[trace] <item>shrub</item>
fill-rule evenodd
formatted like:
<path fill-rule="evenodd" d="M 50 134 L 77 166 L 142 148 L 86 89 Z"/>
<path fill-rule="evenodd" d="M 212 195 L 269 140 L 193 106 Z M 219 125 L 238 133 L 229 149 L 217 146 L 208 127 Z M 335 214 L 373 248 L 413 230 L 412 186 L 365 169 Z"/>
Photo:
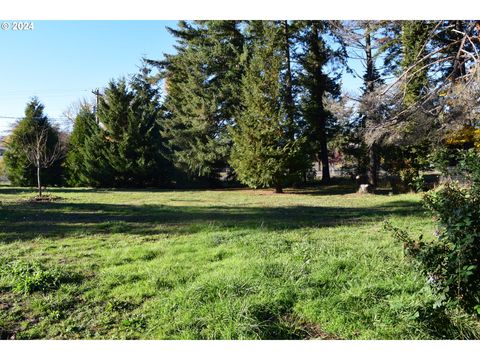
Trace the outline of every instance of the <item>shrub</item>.
<path fill-rule="evenodd" d="M 438 241 L 441 245 L 435 244 L 436 248 L 441 247 L 442 255 L 430 265 L 430 269 L 442 285 L 444 293 L 448 298 L 455 299 L 465 304 L 468 308 L 480 303 L 479 295 L 480 275 L 480 188 L 476 186 L 462 187 L 455 183 L 451 183 L 438 190 L 427 193 L 424 199 L 425 206 L 436 215 L 439 227 L 437 233 Z"/>
<path fill-rule="evenodd" d="M 394 237 L 403 242 L 406 253 L 417 259 L 428 276 L 428 282 L 439 293 L 441 302 L 457 302 L 468 311 L 477 310 L 480 314 L 480 155 L 472 149 L 462 155 L 455 171 L 462 173 L 467 181 L 463 186 L 455 182 L 448 183 L 442 187 L 427 193 L 423 200 L 425 206 L 435 216 L 438 226 L 435 234 L 437 239 L 427 242 L 420 238 L 416 240 L 412 239 L 406 232 L 387 223 L 386 228 L 392 232 Z"/>
<path fill-rule="evenodd" d="M 404 184 L 411 190 L 415 190 L 414 187 L 414 183 L 415 179 L 419 176 L 418 174 L 418 170 L 412 167 L 407 167 L 405 168 L 400 170 L 399 172 L 399 176 L 403 184 Z"/>
<path fill-rule="evenodd" d="M 409 184 L 409 185 L 415 192 L 419 192 L 424 191 L 427 189 L 427 184 L 425 178 L 425 176 L 421 174 L 418 174 L 412 178 Z"/>

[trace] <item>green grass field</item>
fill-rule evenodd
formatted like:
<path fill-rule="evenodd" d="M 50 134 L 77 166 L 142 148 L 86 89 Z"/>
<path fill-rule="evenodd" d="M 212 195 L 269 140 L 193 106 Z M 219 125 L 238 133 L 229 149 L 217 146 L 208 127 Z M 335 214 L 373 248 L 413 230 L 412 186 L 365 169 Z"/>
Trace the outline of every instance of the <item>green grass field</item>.
<path fill-rule="evenodd" d="M 333 186 L 319 190 L 291 190 L 283 195 L 264 190 L 184 191 L 118 191 L 83 189 L 56 189 L 48 191 L 61 199 L 50 203 L 28 202 L 34 190 L 8 187 L 0 188 L 0 331 L 2 338 L 190 339 L 416 339 L 465 337 L 464 325 L 451 320 L 447 326 L 427 315 L 434 299 L 423 277 L 403 253 L 402 246 L 383 230 L 382 221 L 387 218 L 394 224 L 426 238 L 432 237 L 433 221 L 422 211 L 419 195 L 356 195 L 347 187 Z"/>

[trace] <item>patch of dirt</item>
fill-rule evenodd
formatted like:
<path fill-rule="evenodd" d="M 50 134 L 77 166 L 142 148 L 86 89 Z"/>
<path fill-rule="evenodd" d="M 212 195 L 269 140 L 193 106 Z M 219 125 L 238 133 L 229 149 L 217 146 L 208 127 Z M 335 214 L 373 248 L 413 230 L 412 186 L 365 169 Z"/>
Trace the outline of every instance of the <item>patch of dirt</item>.
<path fill-rule="evenodd" d="M 283 317 L 284 321 L 292 326 L 295 330 L 295 332 L 301 334 L 304 339 L 330 340 L 338 340 L 342 339 L 334 334 L 325 332 L 319 325 L 314 323 L 299 319 L 293 315 L 287 315 Z"/>
<path fill-rule="evenodd" d="M 0 302 L 0 310 L 8 310 L 11 306 L 10 304 L 2 302 Z"/>
<path fill-rule="evenodd" d="M 63 198 L 58 196 L 50 195 L 43 195 L 41 196 L 37 195 L 33 197 L 28 199 L 27 198 L 27 202 L 32 203 L 47 203 L 63 200 Z"/>
<path fill-rule="evenodd" d="M 15 340 L 16 336 L 15 332 L 10 331 L 2 328 L 0 328 L 0 340 Z"/>
<path fill-rule="evenodd" d="M 288 194 L 288 192 L 276 193 L 274 189 L 272 188 L 268 188 L 266 189 L 239 189 L 239 191 L 241 191 L 245 193 L 250 194 L 261 196 L 265 195 L 270 196 L 281 195 Z"/>

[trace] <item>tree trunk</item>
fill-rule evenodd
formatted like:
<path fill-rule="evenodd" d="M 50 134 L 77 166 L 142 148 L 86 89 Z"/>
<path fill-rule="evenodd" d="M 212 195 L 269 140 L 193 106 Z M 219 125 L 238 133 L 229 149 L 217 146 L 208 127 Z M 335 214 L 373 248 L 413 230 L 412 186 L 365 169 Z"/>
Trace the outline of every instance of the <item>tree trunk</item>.
<path fill-rule="evenodd" d="M 370 31 L 367 26 L 365 37 L 365 42 L 366 64 L 366 76 L 365 80 L 366 84 L 366 92 L 369 93 L 374 91 L 374 83 L 375 79 L 374 68 L 374 63 L 372 55 L 371 38 Z"/>
<path fill-rule="evenodd" d="M 369 156 L 370 162 L 368 170 L 368 177 L 369 183 L 374 188 L 378 186 L 378 179 L 379 161 L 378 150 L 375 144 L 374 144 L 370 147 L 369 152 Z"/>
<path fill-rule="evenodd" d="M 294 114 L 295 109 L 294 105 L 292 85 L 293 84 L 291 68 L 290 51 L 290 38 L 288 21 L 284 19 L 283 24 L 285 47 L 286 76 L 285 81 L 285 89 L 286 93 L 285 95 L 286 109 L 289 122 L 289 135 L 292 140 L 294 136 L 293 132 Z"/>
<path fill-rule="evenodd" d="M 41 169 L 40 171 L 40 166 L 37 166 L 37 179 L 38 193 L 40 198 L 42 195 L 41 178 L 40 173 Z"/>
<path fill-rule="evenodd" d="M 459 59 L 456 59 L 453 65 L 452 78 L 453 80 L 457 80 L 460 77 L 466 74 L 466 66 L 464 61 L 459 61 Z M 458 20 L 453 22 L 456 24 L 454 25 L 455 29 L 459 32 L 462 32 L 466 30 L 464 30 L 462 25 L 463 21 Z M 459 36 L 458 32 L 455 36 Z"/>
<path fill-rule="evenodd" d="M 323 85 L 322 62 L 322 57 L 319 46 L 319 30 L 315 21 L 313 21 L 312 28 L 312 34 L 310 46 L 313 56 L 315 64 L 315 68 L 314 72 L 315 76 L 314 80 L 315 84 L 314 92 L 313 96 L 316 106 L 317 129 L 316 130 L 320 147 L 320 151 L 317 156 L 322 165 L 322 183 L 330 183 L 330 177 L 326 128 L 326 116 L 323 105 L 323 97 L 325 90 Z"/>
<path fill-rule="evenodd" d="M 323 184 L 327 184 L 331 181 L 329 167 L 328 151 L 326 137 L 323 133 L 320 142 L 321 147 L 321 151 L 319 155 L 320 161 L 322 165 L 322 178 L 321 180 Z"/>
<path fill-rule="evenodd" d="M 375 79 L 374 66 L 374 62 L 372 54 L 371 39 L 370 30 L 368 26 L 365 29 L 365 44 L 366 66 L 365 89 L 365 93 L 370 93 L 374 91 L 374 83 Z M 367 174 L 369 183 L 372 187 L 376 187 L 378 184 L 378 174 L 379 164 L 378 149 L 374 143 L 368 150 L 369 164 Z M 365 116 L 362 121 L 362 127 L 366 126 L 366 120 Z"/>
<path fill-rule="evenodd" d="M 276 184 L 275 189 L 275 193 L 283 193 L 283 186 L 280 184 Z"/>

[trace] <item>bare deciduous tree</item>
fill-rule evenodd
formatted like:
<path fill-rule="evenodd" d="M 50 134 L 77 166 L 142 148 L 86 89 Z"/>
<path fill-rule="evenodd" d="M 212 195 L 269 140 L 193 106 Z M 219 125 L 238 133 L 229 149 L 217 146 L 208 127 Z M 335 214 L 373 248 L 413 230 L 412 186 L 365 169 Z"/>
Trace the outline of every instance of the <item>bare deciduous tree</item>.
<path fill-rule="evenodd" d="M 51 166 L 58 160 L 59 160 L 65 156 L 65 152 L 62 144 L 59 140 L 52 149 L 48 149 L 47 144 L 48 142 L 49 128 L 44 125 L 38 127 L 37 131 L 32 135 L 24 137 L 22 142 L 28 164 L 36 167 L 38 196 L 41 197 L 42 195 L 41 169 L 49 168 Z"/>
<path fill-rule="evenodd" d="M 477 117 L 480 106 L 480 93 L 479 89 L 480 71 L 480 21 L 463 21 L 464 29 L 459 31 L 454 25 L 445 26 L 439 31 L 442 21 L 437 22 L 422 48 L 429 48 L 424 55 L 418 54 L 414 62 L 399 75 L 396 80 L 378 88 L 368 97 L 363 105 L 366 111 L 370 113 L 379 112 L 382 107 L 384 111 L 384 118 L 382 122 L 374 121 L 367 123 L 365 138 L 367 143 L 378 142 L 388 144 L 412 143 L 421 138 L 436 139 L 440 141 L 446 133 L 472 123 Z M 438 73 L 441 67 L 447 68 L 451 65 L 450 71 L 437 79 L 433 79 L 432 84 L 423 91 L 416 102 L 405 106 L 405 90 L 408 84 L 418 72 L 428 68 L 431 73 Z M 431 42 L 442 33 L 457 35 L 451 41 L 436 47 L 427 47 Z"/>

